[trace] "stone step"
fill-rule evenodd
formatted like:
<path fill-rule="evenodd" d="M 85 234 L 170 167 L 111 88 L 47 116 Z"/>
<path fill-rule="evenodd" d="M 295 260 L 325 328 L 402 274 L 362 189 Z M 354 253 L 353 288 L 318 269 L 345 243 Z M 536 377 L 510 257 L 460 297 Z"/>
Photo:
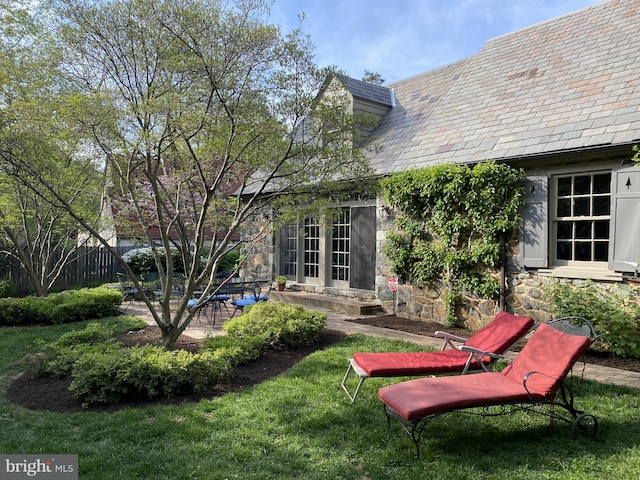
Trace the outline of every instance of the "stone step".
<path fill-rule="evenodd" d="M 355 299 L 328 295 L 289 291 L 271 291 L 270 296 L 271 300 L 297 304 L 312 308 L 319 308 L 332 311 L 356 315 L 370 315 L 378 313 L 382 311 L 381 307 L 378 303 L 360 301 Z"/>

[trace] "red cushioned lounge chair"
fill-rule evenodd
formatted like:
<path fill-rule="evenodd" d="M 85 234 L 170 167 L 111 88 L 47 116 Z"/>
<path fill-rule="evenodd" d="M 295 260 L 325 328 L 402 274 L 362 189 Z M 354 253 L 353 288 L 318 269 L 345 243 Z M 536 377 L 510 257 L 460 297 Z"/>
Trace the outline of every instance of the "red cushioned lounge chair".
<path fill-rule="evenodd" d="M 597 337 L 591 324 L 587 320 L 570 317 L 540 325 L 514 360 L 501 372 L 484 372 L 473 375 L 425 378 L 411 380 L 381 388 L 377 396 L 382 400 L 390 427 L 392 417 L 397 419 L 413 440 L 419 457 L 419 441 L 428 423 L 437 416 L 450 412 L 482 407 L 481 415 L 496 415 L 520 410 L 550 415 L 550 430 L 555 419 L 573 423 L 573 434 L 579 431 L 594 437 L 597 431 L 597 421 L 594 416 L 575 409 L 573 403 L 573 394 L 564 380 L 574 364 Z M 570 414 L 571 418 L 560 415 L 555 407 L 561 407 Z M 500 406 L 495 413 L 489 409 L 495 406 Z"/>
<path fill-rule="evenodd" d="M 464 374 L 468 372 L 487 371 L 489 365 L 505 352 L 535 326 L 534 320 L 528 317 L 517 316 L 506 312 L 500 312 L 490 322 L 468 339 L 438 331 L 435 335 L 444 339 L 444 344 L 441 351 L 432 352 L 356 352 L 350 360 L 348 368 L 341 385 L 353 403 L 354 402 L 364 381 L 370 377 L 422 376 L 449 373 L 459 373 Z M 353 373 L 357 374 L 360 379 L 352 394 L 348 387 L 349 377 Z M 457 347 L 454 342 L 460 343 Z"/>

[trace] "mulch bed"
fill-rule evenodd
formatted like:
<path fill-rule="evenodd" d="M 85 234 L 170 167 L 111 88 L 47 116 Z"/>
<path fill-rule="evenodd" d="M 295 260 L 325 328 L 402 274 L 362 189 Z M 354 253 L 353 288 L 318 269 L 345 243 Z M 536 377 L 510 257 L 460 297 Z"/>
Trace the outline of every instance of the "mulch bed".
<path fill-rule="evenodd" d="M 325 329 L 315 344 L 269 351 L 255 361 L 236 367 L 229 381 L 212 386 L 208 391 L 200 393 L 153 400 L 139 399 L 113 405 L 82 407 L 81 403 L 73 397 L 68 389 L 71 379 L 56 379 L 48 377 L 32 379 L 28 370 L 10 384 L 7 391 L 7 400 L 30 409 L 65 413 L 85 411 L 110 412 L 129 407 L 138 407 L 151 404 L 182 404 L 223 395 L 260 383 L 284 372 L 314 351 L 322 349 L 344 338 L 345 334 L 341 332 Z M 473 332 L 464 328 L 452 328 L 433 322 L 417 321 L 391 315 L 382 315 L 349 320 L 358 323 L 404 331 L 420 335 L 433 336 L 436 330 L 442 330 L 464 337 L 470 336 Z M 640 359 L 621 359 L 601 352 L 589 351 L 586 357 L 586 362 L 600 365 L 632 371 L 640 373 Z M 160 329 L 154 326 L 138 332 L 117 336 L 118 340 L 128 346 L 160 343 Z M 203 346 L 201 341 L 183 334 L 178 340 L 176 347 L 192 352 L 198 352 Z"/>
<path fill-rule="evenodd" d="M 83 408 L 80 401 L 73 397 L 69 389 L 71 378 L 59 379 L 48 377 L 33 378 L 28 370 L 10 384 L 7 390 L 7 399 L 12 402 L 33 410 L 42 410 L 65 413 L 85 411 L 102 412 L 111 412 L 130 407 L 134 408 L 149 405 L 182 404 L 219 396 L 261 383 L 286 371 L 305 357 L 346 337 L 344 333 L 326 329 L 321 332 L 320 338 L 313 344 L 279 350 L 270 350 L 255 361 L 235 368 L 229 381 L 214 385 L 206 391 L 198 394 L 179 395 L 169 398 L 161 398 L 152 400 L 142 399 L 133 400 L 112 405 L 99 405 Z M 117 339 L 128 346 L 148 344 L 159 344 L 161 337 L 159 327 L 151 326 L 139 332 L 118 336 Z M 203 346 L 200 340 L 182 334 L 177 343 L 176 348 L 194 352 L 200 350 Z"/>

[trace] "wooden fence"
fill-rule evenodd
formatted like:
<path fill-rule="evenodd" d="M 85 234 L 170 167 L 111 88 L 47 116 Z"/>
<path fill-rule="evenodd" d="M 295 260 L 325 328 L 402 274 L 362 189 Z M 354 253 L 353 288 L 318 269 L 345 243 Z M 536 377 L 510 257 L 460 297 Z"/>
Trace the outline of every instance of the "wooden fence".
<path fill-rule="evenodd" d="M 82 287 L 117 281 L 117 273 L 123 271 L 121 266 L 108 250 L 102 247 L 85 248 L 81 248 L 76 259 L 68 263 L 59 279 L 55 282 L 53 290 L 61 290 L 74 287 Z M 6 255 L 0 255 L 0 280 L 10 280 L 18 291 L 31 292 L 33 289 L 24 270 L 19 262 L 13 257 Z M 117 251 L 121 255 L 135 247 L 117 247 Z M 56 256 L 56 260 L 61 257 L 62 252 Z"/>

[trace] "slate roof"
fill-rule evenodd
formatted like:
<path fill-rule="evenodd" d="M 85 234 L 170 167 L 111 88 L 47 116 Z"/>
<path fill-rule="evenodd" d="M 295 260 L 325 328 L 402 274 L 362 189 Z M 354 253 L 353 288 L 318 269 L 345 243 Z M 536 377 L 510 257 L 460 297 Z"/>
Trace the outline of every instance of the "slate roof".
<path fill-rule="evenodd" d="M 354 97 L 356 97 L 367 100 L 390 107 L 393 105 L 393 93 L 389 88 L 369 83 L 346 76 L 345 75 L 335 74 L 336 77 Z"/>
<path fill-rule="evenodd" d="M 599 146 L 628 144 L 640 141 L 640 10 L 640 0 L 614 0 L 600 4 L 490 40 L 476 55 L 465 60 L 389 85 L 395 92 L 396 104 L 382 120 L 372 139 L 376 147 L 370 155 L 373 167 L 381 174 L 446 162 L 475 162 L 488 159 L 511 160 Z"/>

